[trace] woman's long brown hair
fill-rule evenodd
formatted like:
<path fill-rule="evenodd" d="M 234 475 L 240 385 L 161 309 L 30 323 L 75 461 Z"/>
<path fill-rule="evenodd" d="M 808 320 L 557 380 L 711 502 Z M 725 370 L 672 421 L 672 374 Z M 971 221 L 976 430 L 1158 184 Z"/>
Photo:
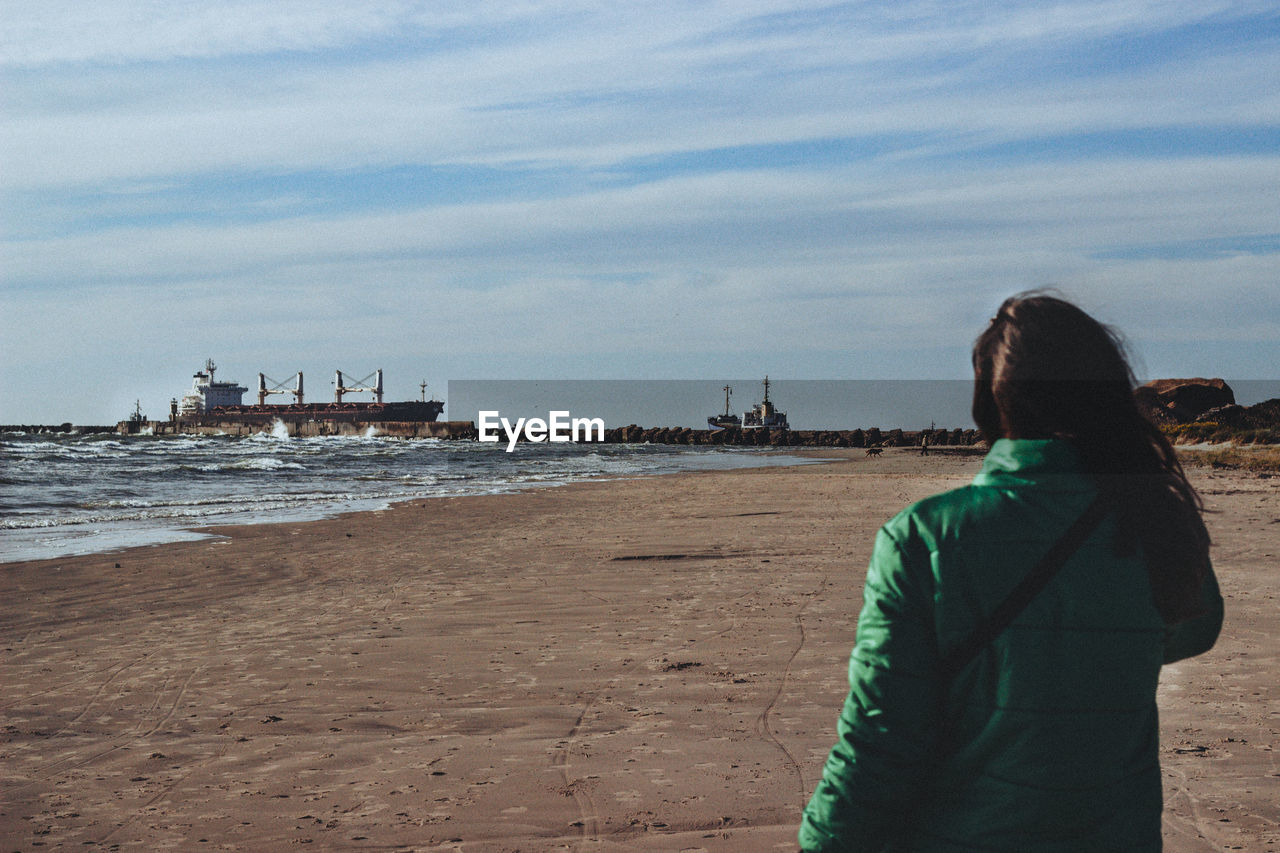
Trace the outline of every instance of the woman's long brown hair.
<path fill-rule="evenodd" d="M 1100 490 L 1111 492 L 1118 517 L 1116 550 L 1122 556 L 1141 548 L 1147 564 L 1155 605 L 1167 624 L 1182 621 L 1200 612 L 1199 588 L 1208 566 L 1209 537 L 1202 519 L 1203 504 L 1187 478 L 1168 439 L 1139 412 L 1133 393 L 1135 381 L 1118 335 L 1072 303 L 1044 293 L 1034 292 L 1008 298 L 974 344 L 973 357 L 975 376 L 973 417 L 988 443 L 998 438 L 1063 438 L 1075 445 L 1086 472 L 1093 476 Z"/>

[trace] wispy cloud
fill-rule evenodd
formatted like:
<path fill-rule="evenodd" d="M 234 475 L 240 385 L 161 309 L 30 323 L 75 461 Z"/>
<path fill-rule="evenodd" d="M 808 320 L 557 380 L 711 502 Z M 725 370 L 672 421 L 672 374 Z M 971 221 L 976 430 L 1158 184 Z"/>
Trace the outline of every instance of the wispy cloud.
<path fill-rule="evenodd" d="M 6 304 L 0 358 L 60 380 L 85 358 L 110 362 L 114 329 L 167 342 L 165 352 L 190 360 L 192 343 L 172 333 L 186 306 L 199 315 L 208 347 L 245 346 L 246 327 L 294 349 L 313 339 L 350 347 L 376 330 L 410 335 L 418 312 L 444 318 L 436 339 L 469 352 L 629 352 L 643 369 L 689 370 L 708 351 L 754 357 L 760 342 L 801 370 L 806 352 L 858 353 L 838 363 L 895 372 L 888 352 L 944 346 L 961 355 L 977 318 L 1010 289 L 1057 282 L 1151 342 L 1191 338 L 1239 341 L 1246 365 L 1280 336 L 1280 322 L 1265 296 L 1274 283 L 1276 173 L 1280 172 L 1280 15 L 1271 3 L 1107 2 L 1014 3 L 740 2 L 604 6 L 593 3 L 104 3 L 0 3 L 0 259 Z M 32 357 L 33 345 L 69 323 L 79 331 L 63 358 Z M 335 305 L 353 288 L 363 299 L 334 326 Z M 290 299 L 289 318 L 271 312 L 272 292 Z"/>

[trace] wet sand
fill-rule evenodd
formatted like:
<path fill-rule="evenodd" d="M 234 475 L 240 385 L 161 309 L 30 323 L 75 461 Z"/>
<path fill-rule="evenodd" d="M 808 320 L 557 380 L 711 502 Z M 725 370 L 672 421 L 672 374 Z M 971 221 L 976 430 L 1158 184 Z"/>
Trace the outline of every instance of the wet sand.
<path fill-rule="evenodd" d="M 892 451 L 877 459 L 835 450 L 843 459 L 832 464 L 692 474 L 584 484 L 516 495 L 430 500 L 323 522 L 218 529 L 223 538 L 0 567 L 0 850 L 286 850 L 302 844 L 321 850 L 792 850 L 798 817 L 832 741 L 872 535 L 904 503 L 971 479 L 979 458 Z M 1165 670 L 1161 687 L 1166 851 L 1280 851 L 1280 480 L 1239 471 L 1191 470 L 1206 501 L 1229 621 L 1214 651 Z"/>

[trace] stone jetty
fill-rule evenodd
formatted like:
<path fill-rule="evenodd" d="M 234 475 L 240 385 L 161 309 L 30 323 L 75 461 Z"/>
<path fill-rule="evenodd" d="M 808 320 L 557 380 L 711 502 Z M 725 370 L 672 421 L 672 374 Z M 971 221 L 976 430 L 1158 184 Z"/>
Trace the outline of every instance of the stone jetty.
<path fill-rule="evenodd" d="M 674 427 L 646 428 L 635 425 L 619 428 L 605 429 L 605 443 L 632 443 L 793 447 L 843 447 L 847 448 L 920 446 L 925 438 L 929 447 L 970 446 L 981 440 L 978 431 L 973 429 L 937 429 L 914 431 L 895 429 L 883 431 L 877 428 L 845 430 L 784 430 L 727 428 L 713 431 Z"/>

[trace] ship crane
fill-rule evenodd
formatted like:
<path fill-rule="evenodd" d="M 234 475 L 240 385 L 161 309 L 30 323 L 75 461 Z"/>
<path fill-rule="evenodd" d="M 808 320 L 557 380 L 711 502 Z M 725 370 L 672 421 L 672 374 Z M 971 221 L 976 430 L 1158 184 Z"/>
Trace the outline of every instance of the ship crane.
<path fill-rule="evenodd" d="M 343 395 L 348 393 L 369 392 L 375 394 L 375 401 L 380 404 L 383 402 L 383 371 L 379 369 L 372 374 L 361 379 L 351 386 L 344 385 L 344 379 L 342 370 L 336 371 L 335 403 L 343 403 Z M 372 379 L 375 383 L 371 386 L 366 385 Z"/>
<path fill-rule="evenodd" d="M 303 374 L 300 370 L 295 376 L 295 387 L 289 388 L 284 386 L 288 383 L 278 382 L 259 372 L 258 402 L 259 406 L 265 405 L 267 396 L 279 394 L 293 395 L 297 405 L 304 405 Z M 273 383 L 271 388 L 266 387 L 268 382 Z"/>

